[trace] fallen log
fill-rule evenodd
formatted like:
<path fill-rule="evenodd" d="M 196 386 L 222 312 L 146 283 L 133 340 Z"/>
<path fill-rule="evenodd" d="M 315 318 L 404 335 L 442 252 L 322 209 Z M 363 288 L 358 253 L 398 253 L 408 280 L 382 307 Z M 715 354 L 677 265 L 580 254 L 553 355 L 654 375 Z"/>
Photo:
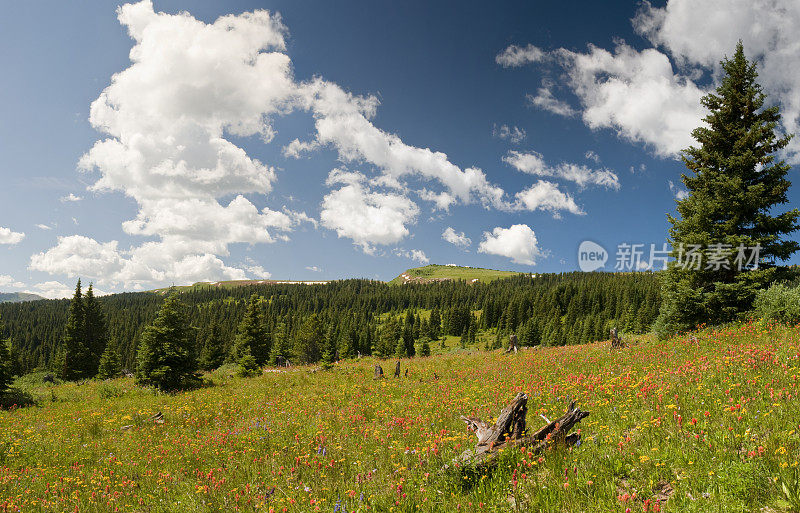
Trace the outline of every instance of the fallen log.
<path fill-rule="evenodd" d="M 588 416 L 589 412 L 580 410 L 576 405 L 575 400 L 571 402 L 565 414 L 532 433 L 526 430 L 526 420 L 528 395 L 520 393 L 503 409 L 493 425 L 475 417 L 460 416 L 467 425 L 468 429 L 476 434 L 478 441 L 475 449 L 466 451 L 452 463 L 457 466 L 484 467 L 496 466 L 499 452 L 508 447 L 525 446 L 527 451 L 535 454 L 555 446 L 569 447 L 579 442 L 581 436 L 576 433 L 569 433 L 577 423 Z"/>

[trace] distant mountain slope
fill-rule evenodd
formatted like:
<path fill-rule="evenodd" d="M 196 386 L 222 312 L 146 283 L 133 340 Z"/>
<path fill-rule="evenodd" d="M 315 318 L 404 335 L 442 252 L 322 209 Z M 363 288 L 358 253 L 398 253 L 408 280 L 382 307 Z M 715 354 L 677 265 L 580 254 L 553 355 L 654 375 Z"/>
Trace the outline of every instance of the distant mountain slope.
<path fill-rule="evenodd" d="M 174 288 L 179 291 L 199 290 L 213 288 L 229 289 L 253 285 L 279 285 L 288 284 L 311 285 L 323 285 L 329 283 L 329 281 L 319 280 L 321 281 L 306 281 L 276 280 L 268 279 L 266 280 L 238 280 L 211 282 L 198 282 L 191 285 L 181 286 L 175 286 Z M 169 291 L 170 287 L 153 290 L 152 292 L 163 293 Z"/>
<path fill-rule="evenodd" d="M 457 280 L 464 280 L 468 282 L 478 281 L 483 282 L 489 282 L 496 279 L 509 277 L 521 274 L 513 271 L 504 271 L 481 268 L 469 267 L 450 265 L 440 265 L 433 264 L 422 267 L 409 269 L 388 283 L 397 285 L 408 283 L 429 283 L 438 281 Z"/>
<path fill-rule="evenodd" d="M 45 298 L 38 295 L 29 293 L 17 292 L 4 293 L 0 292 L 0 303 L 7 302 L 20 302 L 40 300 L 45 299 Z"/>

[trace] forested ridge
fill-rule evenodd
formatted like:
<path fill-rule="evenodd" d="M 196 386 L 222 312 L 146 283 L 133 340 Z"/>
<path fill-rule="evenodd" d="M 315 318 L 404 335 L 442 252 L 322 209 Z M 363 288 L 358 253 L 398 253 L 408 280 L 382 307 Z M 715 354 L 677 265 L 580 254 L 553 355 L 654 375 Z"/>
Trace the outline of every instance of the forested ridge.
<path fill-rule="evenodd" d="M 255 285 L 236 288 L 209 288 L 182 292 L 178 296 L 187 309 L 198 356 L 209 338 L 219 338 L 225 355 L 230 354 L 249 302 L 255 297 L 258 320 L 273 364 L 276 356 L 313 363 L 329 352 L 342 359 L 360 354 L 396 355 L 397 341 L 405 341 L 405 355 L 412 356 L 422 337 L 434 340 L 443 335 L 463 336 L 466 343 L 474 343 L 478 330 L 488 339 L 480 348 L 499 347 L 510 332 L 517 332 L 521 345 L 558 345 L 582 343 L 606 338 L 608 326 L 615 325 L 628 332 L 646 332 L 659 312 L 659 283 L 654 273 L 577 273 L 521 275 L 484 284 L 460 281 L 394 286 L 381 282 L 358 279 L 335 281 L 325 285 Z M 3 337 L 10 337 L 14 357 L 21 373 L 53 367 L 63 343 L 70 301 L 66 299 L 0 305 L 0 315 L 5 322 Z M 133 369 L 142 332 L 155 319 L 166 294 L 143 292 L 108 295 L 96 299 L 107 319 L 108 339 L 115 345 L 124 367 Z"/>

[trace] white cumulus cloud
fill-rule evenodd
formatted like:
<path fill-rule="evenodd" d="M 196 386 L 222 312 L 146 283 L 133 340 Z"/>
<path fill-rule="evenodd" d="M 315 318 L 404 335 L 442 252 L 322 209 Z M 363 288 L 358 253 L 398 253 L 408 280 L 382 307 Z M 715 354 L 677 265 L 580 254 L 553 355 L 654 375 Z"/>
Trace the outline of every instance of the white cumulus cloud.
<path fill-rule="evenodd" d="M 0 275 L 0 287 L 8 287 L 21 288 L 25 286 L 23 283 L 18 281 L 9 275 Z"/>
<path fill-rule="evenodd" d="M 442 238 L 446 241 L 461 248 L 465 248 L 471 245 L 472 242 L 470 238 L 466 236 L 464 232 L 456 232 L 454 228 L 450 227 L 447 227 L 442 234 Z"/>
<path fill-rule="evenodd" d="M 457 202 L 504 208 L 504 190 L 490 183 L 480 168 L 455 166 L 444 153 L 404 143 L 401 138 L 372 124 L 379 102 L 375 96 L 353 94 L 318 76 L 305 82 L 294 79 L 291 60 L 286 51 L 287 30 L 279 15 L 265 10 L 223 16 L 208 24 L 187 13 L 169 14 L 155 11 L 150 0 L 120 6 L 117 17 L 133 40 L 129 66 L 112 76 L 110 83 L 90 106 L 90 123 L 104 135 L 80 160 L 80 169 L 100 176 L 89 188 L 95 192 L 118 191 L 135 200 L 139 212 L 123 224 L 125 233 L 150 240 L 124 249 L 114 241 L 88 243 L 95 250 L 114 245 L 113 274 L 105 278 L 110 283 L 123 283 L 140 288 L 144 283 L 243 278 L 258 271 L 225 265 L 231 243 L 257 244 L 285 240 L 298 223 L 317 223 L 303 212 L 257 208 L 250 198 L 269 194 L 277 178 L 274 166 L 250 156 L 237 142 L 241 138 L 258 138 L 267 145 L 275 136 L 274 120 L 295 110 L 309 113 L 314 119 L 316 133 L 311 141 L 294 140 L 282 149 L 285 157 L 296 158 L 324 145 L 334 148 L 342 162 L 361 164 L 377 175 L 368 181 L 346 184 L 323 198 L 322 224 L 368 251 L 381 244 L 393 244 L 409 234 L 408 228 L 419 209 L 407 196 L 413 191 L 444 209 Z M 66 251 L 78 248 L 67 238 L 51 249 L 33 257 L 30 267 L 76 276 L 89 257 L 84 250 L 70 258 Z M 378 217 L 370 220 L 357 210 L 363 206 Z M 63 257 L 68 264 L 56 262 L 55 254 Z M 422 185 L 409 185 L 408 180 L 422 181 Z M 377 185 L 394 191 L 372 190 Z"/>
<path fill-rule="evenodd" d="M 556 184 L 545 180 L 539 180 L 534 184 L 527 188 L 519 192 L 515 195 L 516 201 L 514 205 L 514 209 L 519 210 L 527 210 L 531 211 L 540 210 L 551 212 L 555 218 L 559 218 L 562 210 L 578 215 L 584 215 L 585 213 L 576 203 L 571 195 L 561 191 Z"/>
<path fill-rule="evenodd" d="M 424 252 L 424 251 L 416 249 L 408 250 L 398 249 L 394 251 L 396 255 L 401 257 L 410 259 L 421 264 L 428 264 L 430 261 Z"/>
<path fill-rule="evenodd" d="M 484 232 L 478 251 L 483 253 L 503 256 L 509 258 L 515 263 L 526 265 L 535 265 L 537 258 L 542 257 L 543 253 L 539 247 L 537 238 L 533 230 L 527 224 L 515 224 L 508 228 L 497 227 L 491 232 Z"/>
<path fill-rule="evenodd" d="M 25 237 L 25 233 L 21 232 L 15 232 L 8 228 L 4 227 L 0 227 L 0 244 L 14 245 L 22 241 Z"/>
<path fill-rule="evenodd" d="M 782 107 L 782 130 L 788 133 L 800 133 L 800 44 L 795 34 L 800 21 L 800 4 L 793 0 L 711 0 L 703 3 L 690 0 L 668 0 L 663 7 L 654 7 L 646 1 L 632 21 L 634 30 L 650 40 L 652 47 L 639 50 L 618 41 L 612 51 L 590 45 L 584 53 L 563 49 L 548 51 L 529 45 L 523 49 L 513 44 L 498 55 L 514 65 L 538 62 L 557 63 L 565 72 L 566 80 L 559 86 L 568 88 L 579 100 L 582 120 L 589 128 L 614 130 L 621 138 L 648 145 L 658 157 L 676 157 L 681 150 L 695 143 L 690 132 L 701 125 L 705 111 L 699 99 L 714 87 L 698 84 L 699 78 L 710 75 L 716 83 L 720 76 L 719 61 L 733 53 L 737 41 L 742 38 L 746 55 L 758 62 L 759 81 L 769 99 Z M 552 88 L 546 85 L 528 99 L 533 105 L 566 116 L 572 115 L 575 109 L 553 95 Z M 784 154 L 792 164 L 800 162 L 800 138 L 794 138 Z"/>
<path fill-rule="evenodd" d="M 582 165 L 570 163 L 561 163 L 555 166 L 547 165 L 542 155 L 536 152 L 525 153 L 511 150 L 502 160 L 522 172 L 539 176 L 552 177 L 571 181 L 582 187 L 589 185 L 597 185 L 616 190 L 620 188 L 619 180 L 615 173 L 607 169 L 594 170 Z"/>
<path fill-rule="evenodd" d="M 83 197 L 75 195 L 74 193 L 70 193 L 69 195 L 61 197 L 60 200 L 62 202 L 78 202 L 83 200 Z"/>
<path fill-rule="evenodd" d="M 407 225 L 413 223 L 419 212 L 417 205 L 408 198 L 400 194 L 371 190 L 364 176 L 358 173 L 334 170 L 329 174 L 328 185 L 338 184 L 342 186 L 330 192 L 323 198 L 320 219 L 322 226 L 335 231 L 339 237 L 349 238 L 366 253 L 371 254 L 375 252 L 375 245 L 384 245 L 395 244 L 410 234 Z"/>

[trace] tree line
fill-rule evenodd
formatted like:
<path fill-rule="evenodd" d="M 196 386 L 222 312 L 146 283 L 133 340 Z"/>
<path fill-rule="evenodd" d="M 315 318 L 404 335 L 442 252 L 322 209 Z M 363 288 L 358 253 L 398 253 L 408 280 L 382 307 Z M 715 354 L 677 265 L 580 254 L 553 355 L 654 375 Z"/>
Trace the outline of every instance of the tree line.
<path fill-rule="evenodd" d="M 303 286 L 290 284 L 192 288 L 175 294 L 188 323 L 179 336 L 187 341 L 187 355 L 203 369 L 215 368 L 225 362 L 239 363 L 246 357 L 256 365 L 321 362 L 361 355 L 412 356 L 425 353 L 423 346 L 446 336 L 458 337 L 463 345 L 476 343 L 478 333 L 493 335 L 481 348 L 498 348 L 511 332 L 516 332 L 522 345 L 558 345 L 582 343 L 606 338 L 608 328 L 614 324 L 629 332 L 646 332 L 656 316 L 660 305 L 658 280 L 652 272 L 623 274 L 581 273 L 522 275 L 486 283 L 455 281 L 397 286 L 369 280 L 342 280 L 323 285 Z M 152 328 L 169 295 L 157 292 L 127 293 L 95 298 L 91 287 L 82 295 L 79 283 L 73 300 L 46 300 L 26 303 L 0 304 L 0 313 L 6 325 L 3 337 L 10 338 L 12 365 L 18 374 L 46 368 L 68 379 L 80 379 L 121 369 L 136 370 L 143 344 L 152 336 Z"/>

